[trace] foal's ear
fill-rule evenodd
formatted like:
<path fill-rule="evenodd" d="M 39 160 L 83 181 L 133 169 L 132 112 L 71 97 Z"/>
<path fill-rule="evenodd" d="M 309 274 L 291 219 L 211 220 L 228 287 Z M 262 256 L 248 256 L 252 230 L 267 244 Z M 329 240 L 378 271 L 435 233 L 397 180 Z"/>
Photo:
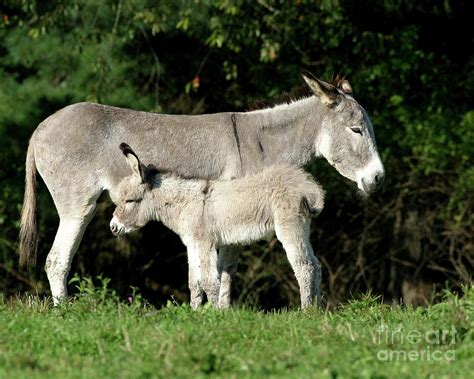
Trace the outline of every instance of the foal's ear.
<path fill-rule="evenodd" d="M 306 83 L 314 94 L 326 105 L 330 107 L 334 104 L 339 94 L 337 88 L 330 84 L 318 79 L 308 72 L 303 72 L 302 76 Z"/>
<path fill-rule="evenodd" d="M 138 157 L 135 153 L 131 148 L 130 146 L 122 142 L 119 146 L 125 156 L 127 162 L 132 170 L 134 176 L 135 176 L 143 182 L 144 182 L 145 177 L 143 168 Z"/>

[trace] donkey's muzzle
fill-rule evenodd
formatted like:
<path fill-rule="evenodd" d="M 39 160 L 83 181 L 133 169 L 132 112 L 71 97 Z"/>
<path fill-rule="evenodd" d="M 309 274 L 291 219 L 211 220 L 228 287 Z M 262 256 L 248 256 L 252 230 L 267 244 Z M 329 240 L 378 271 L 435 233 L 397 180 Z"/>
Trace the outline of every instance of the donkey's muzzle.
<path fill-rule="evenodd" d="M 363 191 L 368 194 L 375 192 L 380 189 L 384 181 L 385 177 L 385 172 L 381 170 L 373 174 L 373 176 L 368 178 L 361 178 L 360 183 Z"/>
<path fill-rule="evenodd" d="M 118 226 L 114 224 L 111 224 L 110 226 L 111 232 L 115 235 L 119 234 L 118 233 Z"/>
<path fill-rule="evenodd" d="M 124 227 L 114 218 L 111 220 L 110 225 L 110 229 L 112 233 L 116 236 L 120 236 L 120 235 L 124 234 Z"/>
<path fill-rule="evenodd" d="M 382 186 L 385 179 L 385 172 L 379 172 L 374 176 L 375 190 L 376 192 Z"/>

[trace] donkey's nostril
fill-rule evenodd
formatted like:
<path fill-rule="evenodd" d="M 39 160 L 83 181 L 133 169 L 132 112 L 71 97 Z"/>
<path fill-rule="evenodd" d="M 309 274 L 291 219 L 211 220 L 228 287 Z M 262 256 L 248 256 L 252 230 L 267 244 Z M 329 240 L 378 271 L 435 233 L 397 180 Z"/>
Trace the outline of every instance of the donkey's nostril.
<path fill-rule="evenodd" d="M 377 190 L 381 186 L 384 180 L 385 175 L 384 172 L 379 172 L 374 176 L 374 180 L 376 185 Z"/>
<path fill-rule="evenodd" d="M 110 226 L 110 230 L 111 228 L 112 233 L 116 233 L 118 229 L 117 225 L 115 224 L 111 224 Z"/>

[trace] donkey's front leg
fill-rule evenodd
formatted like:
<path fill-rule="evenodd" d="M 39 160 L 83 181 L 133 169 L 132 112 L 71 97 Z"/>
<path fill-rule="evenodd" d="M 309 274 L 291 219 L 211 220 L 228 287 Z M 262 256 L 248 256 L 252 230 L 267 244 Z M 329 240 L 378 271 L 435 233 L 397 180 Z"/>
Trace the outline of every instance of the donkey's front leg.
<path fill-rule="evenodd" d="M 218 269 L 220 281 L 219 300 L 219 308 L 226 309 L 230 307 L 231 297 L 231 290 L 232 276 L 237 272 L 238 258 L 240 248 L 236 246 L 226 246 L 219 249 L 218 262 Z"/>

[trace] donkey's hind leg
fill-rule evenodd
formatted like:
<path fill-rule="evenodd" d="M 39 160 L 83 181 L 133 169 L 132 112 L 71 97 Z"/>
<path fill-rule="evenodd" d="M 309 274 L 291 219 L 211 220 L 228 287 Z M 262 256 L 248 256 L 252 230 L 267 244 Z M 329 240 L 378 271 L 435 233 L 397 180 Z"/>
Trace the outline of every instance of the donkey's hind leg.
<path fill-rule="evenodd" d="M 220 278 L 219 303 L 219 308 L 226 309 L 230 307 L 231 295 L 231 288 L 232 278 L 235 274 L 237 270 L 238 263 L 238 259 L 240 248 L 236 246 L 226 246 L 219 249 L 218 262 L 218 271 Z"/>
<path fill-rule="evenodd" d="M 310 222 L 304 223 L 300 222 L 291 223 L 284 226 L 279 225 L 275 225 L 275 230 L 277 237 L 282 244 L 286 252 L 290 264 L 293 269 L 300 288 L 301 302 L 301 308 L 305 308 L 311 305 L 316 301 L 319 302 L 319 289 L 321 281 L 321 268 L 318 260 L 314 255 L 309 238 L 309 230 Z"/>
<path fill-rule="evenodd" d="M 59 301 L 67 297 L 67 278 L 73 257 L 77 250 L 86 228 L 92 218 L 95 211 L 96 204 L 94 204 L 88 206 L 82 216 L 78 216 L 74 217 L 69 215 L 60 214 L 60 220 L 58 229 L 51 249 L 47 257 L 45 267 L 49 282 L 54 304 L 57 305 Z"/>

